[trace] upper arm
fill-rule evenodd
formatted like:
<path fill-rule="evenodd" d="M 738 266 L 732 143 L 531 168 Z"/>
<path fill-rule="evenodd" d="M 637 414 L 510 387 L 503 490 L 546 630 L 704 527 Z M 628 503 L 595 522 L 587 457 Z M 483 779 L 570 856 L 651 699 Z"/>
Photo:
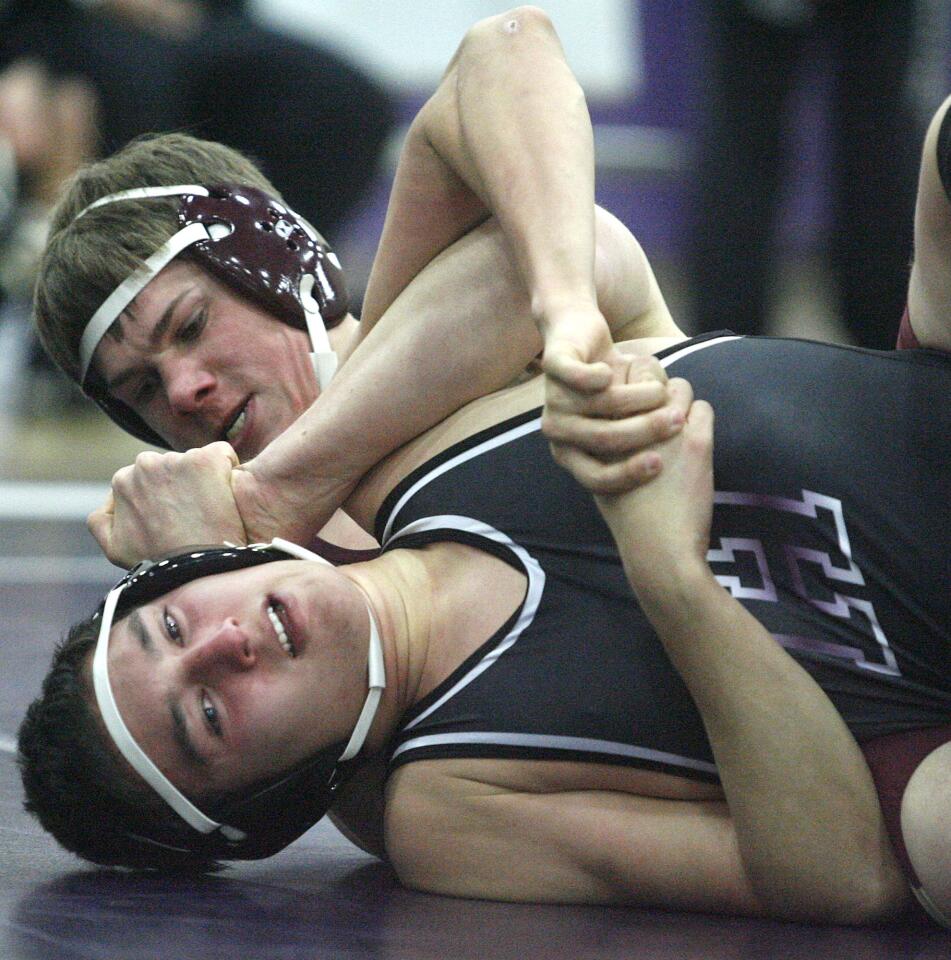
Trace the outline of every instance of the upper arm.
<path fill-rule="evenodd" d="M 946 743 L 931 752 L 917 768 L 908 783 L 903 796 L 901 808 L 901 823 L 903 839 L 909 858 L 928 897 L 951 926 L 951 743 Z"/>
<path fill-rule="evenodd" d="M 624 224 L 603 208 L 595 207 L 596 247 L 595 274 L 598 306 L 612 331 L 612 338 L 615 342 L 657 337 L 680 337 L 682 333 L 673 320 L 646 255 L 636 238 Z"/>
<path fill-rule="evenodd" d="M 403 767 L 391 778 L 386 813 L 386 850 L 402 882 L 413 888 L 449 895 L 512 901 L 656 904 L 672 908 L 752 914 L 762 913 L 744 872 L 729 814 L 721 801 L 660 800 L 611 791 L 571 791 L 543 794 L 510 791 L 475 781 L 440 776 L 439 761 Z"/>
<path fill-rule="evenodd" d="M 951 205 L 940 178 L 937 159 L 939 135 L 942 121 L 951 104 L 950 96 L 938 110 L 931 122 L 925 140 L 922 157 L 915 217 L 915 247 L 909 292 L 909 316 L 916 338 L 922 346 L 951 351 Z"/>

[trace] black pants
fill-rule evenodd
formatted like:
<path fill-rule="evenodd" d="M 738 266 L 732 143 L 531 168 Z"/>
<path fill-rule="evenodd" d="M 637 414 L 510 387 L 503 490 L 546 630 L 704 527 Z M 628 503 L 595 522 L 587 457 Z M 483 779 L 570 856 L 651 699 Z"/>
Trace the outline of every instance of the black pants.
<path fill-rule="evenodd" d="M 804 17 L 799 23 L 762 18 L 743 0 L 716 0 L 711 4 L 709 102 L 700 139 L 690 269 L 695 288 L 699 331 L 728 328 L 743 333 L 761 332 L 769 307 L 773 237 L 783 175 L 789 166 L 783 114 L 803 58 L 824 42 L 832 57 L 830 142 L 832 211 L 828 256 L 839 293 L 841 318 L 857 344 L 879 348 L 893 347 L 907 291 L 918 159 L 922 132 L 907 97 L 906 78 L 910 60 L 914 4 L 906 0 L 864 0 L 803 3 Z"/>

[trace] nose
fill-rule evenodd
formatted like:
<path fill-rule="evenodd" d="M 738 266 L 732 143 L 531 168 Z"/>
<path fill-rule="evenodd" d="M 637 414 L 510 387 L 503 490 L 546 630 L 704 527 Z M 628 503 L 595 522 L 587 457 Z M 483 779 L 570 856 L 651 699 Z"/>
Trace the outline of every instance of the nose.
<path fill-rule="evenodd" d="M 215 390 L 216 384 L 215 376 L 191 358 L 178 357 L 171 361 L 163 372 L 163 377 L 169 405 L 176 414 L 185 415 L 199 412 Z"/>
<path fill-rule="evenodd" d="M 234 617 L 225 620 L 202 636 L 196 637 L 192 643 L 186 647 L 183 653 L 183 667 L 192 679 L 199 678 L 203 679 L 214 673 L 247 671 L 256 664 L 256 656 L 249 638 Z"/>

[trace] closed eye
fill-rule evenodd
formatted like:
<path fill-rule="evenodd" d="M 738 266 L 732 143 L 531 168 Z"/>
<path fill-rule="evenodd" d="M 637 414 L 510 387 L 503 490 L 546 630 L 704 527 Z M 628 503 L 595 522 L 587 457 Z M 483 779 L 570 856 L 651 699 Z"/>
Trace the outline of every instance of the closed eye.
<path fill-rule="evenodd" d="M 158 388 L 158 379 L 153 375 L 146 375 L 139 383 L 133 391 L 133 404 L 140 406 L 147 405 L 154 397 Z"/>
<path fill-rule="evenodd" d="M 191 342 L 198 339 L 206 326 L 208 313 L 206 308 L 202 308 L 180 327 L 178 331 L 178 339 L 183 342 Z"/>

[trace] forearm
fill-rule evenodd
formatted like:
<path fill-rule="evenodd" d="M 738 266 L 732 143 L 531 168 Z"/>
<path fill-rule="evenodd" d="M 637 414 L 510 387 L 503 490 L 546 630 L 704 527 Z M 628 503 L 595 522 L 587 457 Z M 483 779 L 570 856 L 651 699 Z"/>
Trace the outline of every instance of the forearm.
<path fill-rule="evenodd" d="M 510 384 L 542 349 L 542 338 L 531 315 L 527 294 L 498 224 L 492 219 L 464 236 L 427 266 L 399 296 L 345 362 L 321 398 L 237 476 L 238 483 L 254 480 L 268 487 L 267 501 L 274 506 L 274 529 L 248 529 L 251 537 L 314 533 L 344 501 L 359 479 L 384 457 L 470 401 Z M 642 251 L 628 231 L 605 211 L 597 212 L 599 254 L 596 279 L 604 317 L 614 335 L 651 334 L 660 329 L 659 318 L 670 318 Z"/>
<path fill-rule="evenodd" d="M 400 292 L 433 257 L 487 216 L 494 215 L 502 227 L 539 316 L 549 302 L 567 298 L 593 300 L 594 194 L 593 136 L 583 94 L 565 61 L 558 38 L 548 18 L 538 8 L 522 7 L 481 21 L 468 31 L 437 89 L 412 123 L 403 147 L 380 244 L 368 287 L 362 318 L 372 326 Z"/>
<path fill-rule="evenodd" d="M 654 564 L 648 573 L 629 555 L 628 571 L 643 608 L 656 628 L 673 663 L 690 690 L 705 723 L 735 825 L 743 859 L 758 895 L 776 911 L 792 917 L 868 920 L 899 911 L 907 890 L 889 844 L 873 782 L 859 747 L 825 693 L 746 610 L 722 589 L 704 563 Z"/>
<path fill-rule="evenodd" d="M 486 226 L 464 238 L 408 286 L 339 370 L 322 396 L 290 427 L 244 468 L 280 497 L 296 505 L 287 513 L 314 532 L 344 500 L 363 475 L 384 457 L 464 404 L 511 382 L 541 348 L 541 339 L 528 313 L 527 299 L 497 233 Z"/>
<path fill-rule="evenodd" d="M 510 242 L 537 317 L 560 298 L 594 298 L 594 157 L 592 129 L 583 92 L 568 66 L 556 33 L 545 15 L 532 8 L 521 8 L 480 25 L 480 35 L 461 49 L 457 71 L 456 93 L 464 148 L 475 169 L 489 205 Z"/>

